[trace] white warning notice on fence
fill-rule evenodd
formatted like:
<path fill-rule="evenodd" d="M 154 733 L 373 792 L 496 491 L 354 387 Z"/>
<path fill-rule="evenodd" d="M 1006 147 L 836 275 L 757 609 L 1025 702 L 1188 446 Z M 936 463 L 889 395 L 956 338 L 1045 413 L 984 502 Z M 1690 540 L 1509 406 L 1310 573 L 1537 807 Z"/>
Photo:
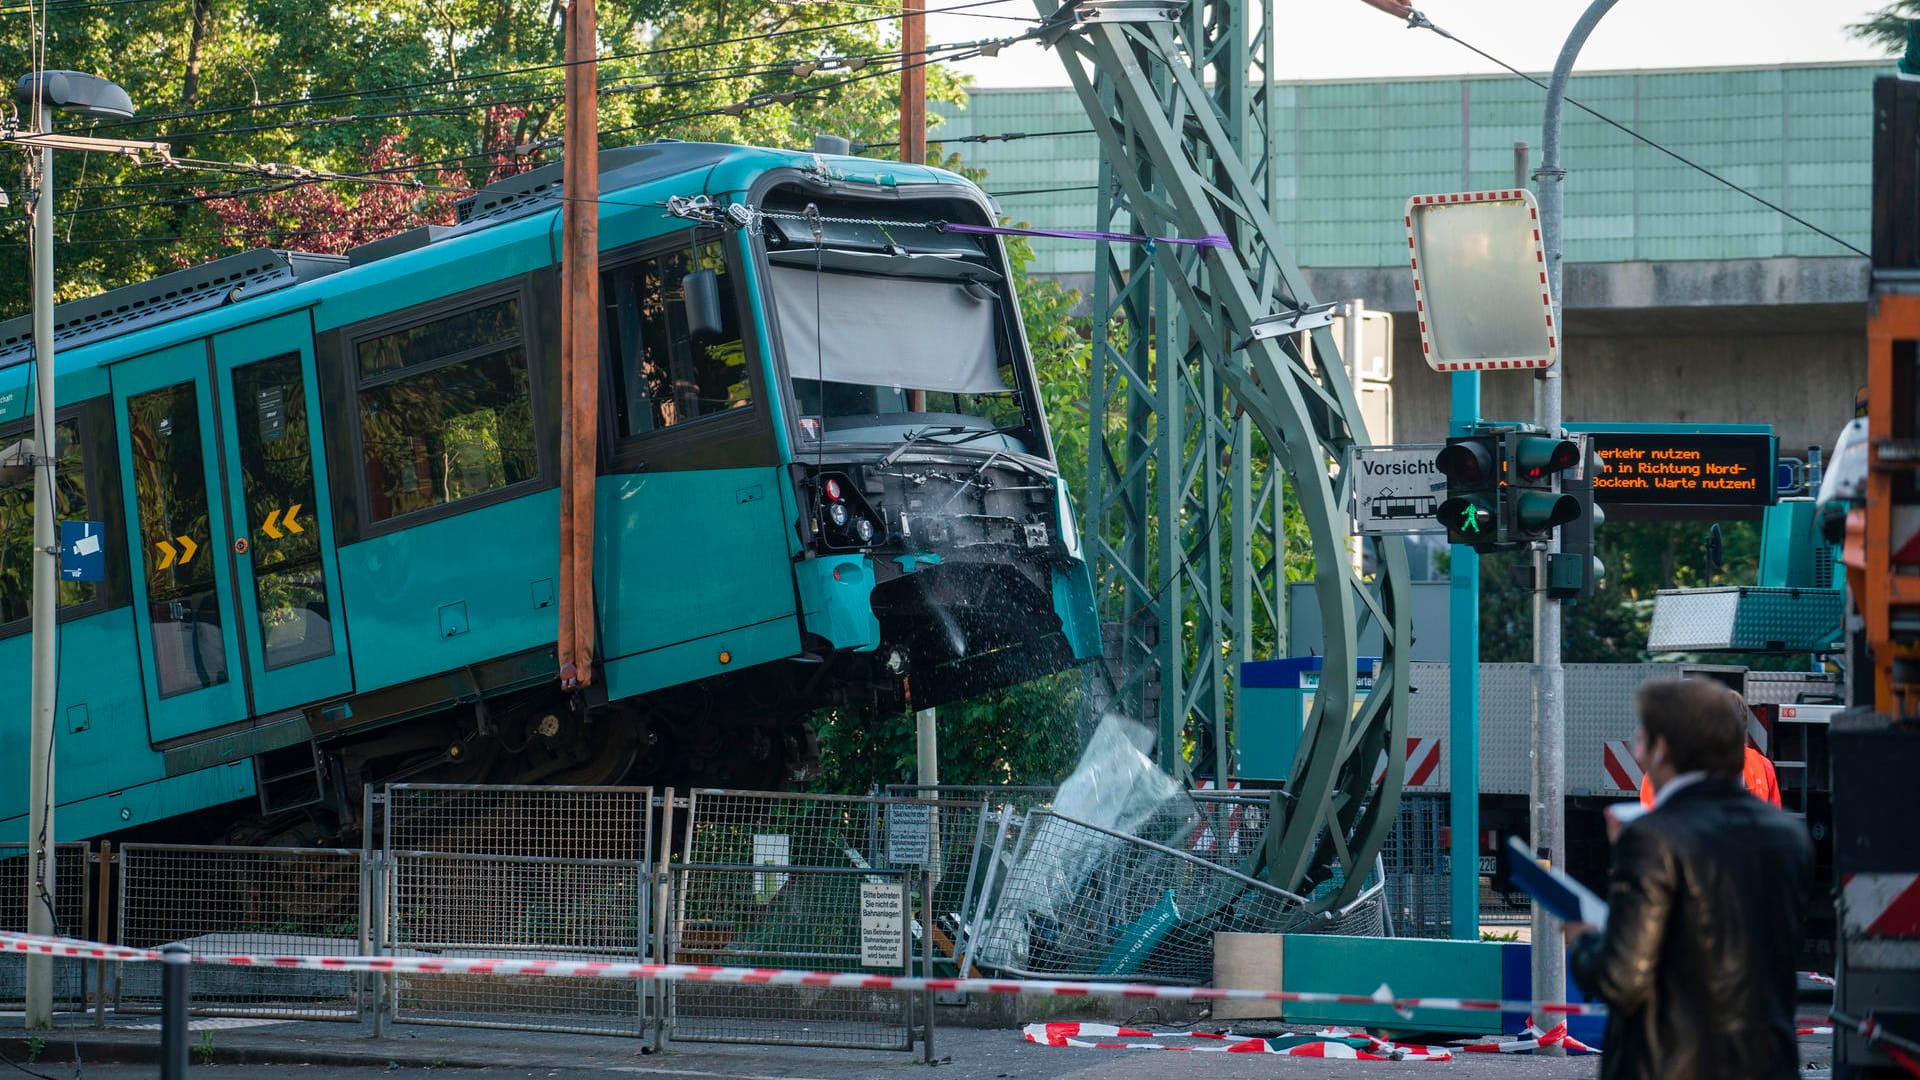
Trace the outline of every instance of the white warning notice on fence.
<path fill-rule="evenodd" d="M 897 970 L 905 970 L 905 938 L 904 885 L 896 883 L 865 883 L 861 884 L 861 966 Z"/>

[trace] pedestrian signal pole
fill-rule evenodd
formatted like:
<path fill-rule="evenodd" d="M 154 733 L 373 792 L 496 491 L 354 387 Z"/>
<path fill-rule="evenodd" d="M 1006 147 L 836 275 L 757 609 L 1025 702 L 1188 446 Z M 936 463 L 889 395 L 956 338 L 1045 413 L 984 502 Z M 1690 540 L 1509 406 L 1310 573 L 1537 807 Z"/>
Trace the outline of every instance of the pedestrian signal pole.
<path fill-rule="evenodd" d="M 1536 552 L 1534 580 L 1535 642 L 1534 842 L 1546 859 L 1564 862 L 1564 764 L 1565 730 L 1561 600 L 1548 587 L 1549 570 L 1559 545 L 1551 539 Z M 1562 233 L 1565 170 L 1560 165 L 1561 110 L 1574 61 L 1590 33 L 1617 0 L 1593 0 L 1566 38 L 1550 80 L 1544 112 L 1542 162 L 1534 176 L 1538 189 L 1542 242 L 1553 326 L 1563 334 Z M 1541 1002 L 1560 1002 L 1565 994 L 1565 956 L 1558 923 L 1536 903 L 1532 919 L 1533 997 Z M 1562 435 L 1562 382 L 1559 364 L 1544 371 L 1536 381 L 1537 424 L 1551 437 Z"/>

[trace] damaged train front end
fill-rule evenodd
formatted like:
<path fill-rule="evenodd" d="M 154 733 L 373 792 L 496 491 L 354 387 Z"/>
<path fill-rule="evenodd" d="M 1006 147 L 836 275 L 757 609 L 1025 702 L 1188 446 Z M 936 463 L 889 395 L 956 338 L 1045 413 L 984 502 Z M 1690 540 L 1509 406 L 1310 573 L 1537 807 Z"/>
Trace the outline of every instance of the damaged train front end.
<path fill-rule="evenodd" d="M 832 667 L 835 684 L 864 692 L 873 708 L 929 707 L 978 695 L 1059 671 L 1099 655 L 1100 637 L 1089 570 L 1065 485 L 1058 473 L 1008 263 L 997 237 L 979 231 L 994 221 L 984 194 L 962 180 L 877 188 L 827 175 L 795 175 L 760 192 L 756 261 L 785 385 L 800 554 L 795 564 L 808 651 Z"/>

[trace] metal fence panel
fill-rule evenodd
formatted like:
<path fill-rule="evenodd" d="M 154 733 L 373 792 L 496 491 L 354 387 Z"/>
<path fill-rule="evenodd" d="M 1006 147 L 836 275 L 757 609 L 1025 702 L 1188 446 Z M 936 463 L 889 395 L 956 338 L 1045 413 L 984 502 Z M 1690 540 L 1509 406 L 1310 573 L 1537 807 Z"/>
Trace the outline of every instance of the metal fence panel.
<path fill-rule="evenodd" d="M 143 949 L 179 942 L 196 954 L 305 955 L 356 955 L 360 950 L 362 852 L 337 849 L 128 844 L 121 848 L 118 943 Z M 360 1017 L 361 977 L 352 973 L 252 969 L 212 965 L 195 973 L 192 1008 L 199 1015 L 350 1020 Z M 159 1010 L 160 966 L 150 964 L 122 964 L 116 1009 L 133 1013 Z"/>
<path fill-rule="evenodd" d="M 651 918 L 652 794 L 648 788 L 610 788 L 398 784 L 387 787 L 384 816 L 382 949 L 393 955 L 439 955 L 635 962 L 646 958 Z M 652 983 L 632 980 L 405 974 L 391 978 L 390 1010 L 395 1022 L 621 1035 L 643 1035 L 653 997 Z"/>
<path fill-rule="evenodd" d="M 1447 938 L 1451 932 L 1449 891 L 1450 871 L 1446 841 L 1449 824 L 1449 799 L 1445 796 L 1407 794 L 1402 797 L 1396 823 L 1383 848 L 1382 860 L 1388 915 L 1394 936 L 1421 938 Z"/>
<path fill-rule="evenodd" d="M 669 946 L 687 962 L 833 970 L 882 970 L 861 964 L 861 884 L 902 883 L 908 926 L 920 927 L 919 866 L 898 866 L 890 860 L 890 829 L 909 819 L 926 829 L 934 915 L 931 931 L 936 969 L 958 970 L 961 932 L 976 877 L 986 865 L 978 857 L 985 805 L 973 790 L 935 790 L 935 798 L 818 795 L 701 789 L 690 793 L 684 847 L 686 865 L 675 870 Z M 683 985 L 672 988 L 670 1013 L 673 1036 L 691 1041 L 773 1042 L 875 1049 L 911 1049 L 915 1013 L 908 995 L 867 991 L 744 991 Z M 896 969 L 911 971 L 918 943 Z"/>
<path fill-rule="evenodd" d="M 674 902 L 668 939 L 671 963 L 906 974 L 913 954 L 907 943 L 911 889 L 904 871 L 770 864 L 763 866 L 692 864 L 672 868 Z M 682 1041 L 806 1045 L 885 1050 L 911 1050 L 913 1006 L 909 995 L 898 991 L 680 984 L 670 986 L 671 1036 Z M 897 923 L 862 926 L 864 886 L 893 886 L 902 900 Z M 864 966 L 863 947 L 885 946 L 874 937 L 897 930 L 903 937 L 893 944 L 899 963 L 885 967 Z"/>
<path fill-rule="evenodd" d="M 54 854 L 54 898 L 56 935 L 80 937 L 89 936 L 88 914 L 92 905 L 91 845 L 84 843 L 59 843 Z M 19 933 L 27 932 L 27 915 L 22 899 L 28 896 L 32 878 L 31 845 L 23 843 L 0 843 L 0 896 L 8 900 L 0 917 L 0 930 Z M 53 958 L 53 1006 L 58 1010 L 84 1010 L 97 966 L 87 961 Z M 0 954 L 0 1003 L 18 1007 L 25 1002 L 25 957 L 17 953 Z"/>
<path fill-rule="evenodd" d="M 720 865 L 790 865 L 820 868 L 871 868 L 885 865 L 883 804 L 890 800 L 867 797 L 700 789 L 691 792 L 683 856 L 688 863 Z"/>

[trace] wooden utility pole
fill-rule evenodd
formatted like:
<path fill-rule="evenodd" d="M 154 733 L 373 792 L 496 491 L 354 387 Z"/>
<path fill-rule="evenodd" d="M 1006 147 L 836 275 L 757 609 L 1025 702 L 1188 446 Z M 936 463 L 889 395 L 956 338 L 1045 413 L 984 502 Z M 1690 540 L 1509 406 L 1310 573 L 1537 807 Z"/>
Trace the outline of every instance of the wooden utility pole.
<path fill-rule="evenodd" d="M 599 322 L 596 14 L 593 0 L 569 0 L 566 21 L 566 115 L 563 144 L 563 196 L 561 371 L 562 376 L 560 604 L 557 648 L 560 679 L 569 690 L 592 682 L 595 644 L 593 557 L 597 465 Z"/>
<path fill-rule="evenodd" d="M 902 57 L 899 149 L 901 162 L 924 163 L 926 159 L 926 111 L 925 88 L 926 41 L 924 17 L 925 0 L 903 0 Z"/>

